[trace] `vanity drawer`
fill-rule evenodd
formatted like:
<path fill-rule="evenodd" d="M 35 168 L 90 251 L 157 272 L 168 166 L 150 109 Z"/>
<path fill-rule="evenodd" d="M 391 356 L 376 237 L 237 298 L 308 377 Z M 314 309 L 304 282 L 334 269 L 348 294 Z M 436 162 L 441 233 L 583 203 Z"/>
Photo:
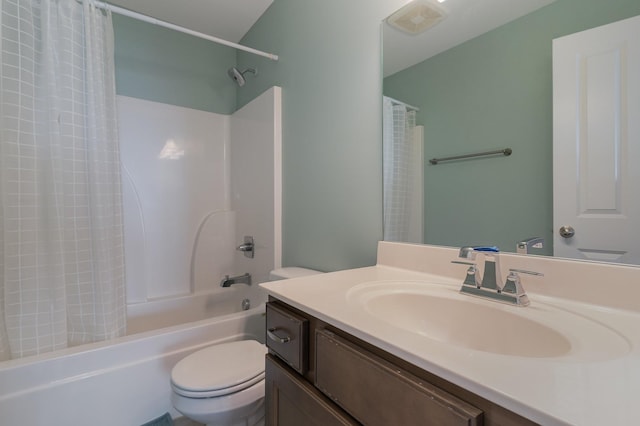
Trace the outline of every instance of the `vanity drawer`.
<path fill-rule="evenodd" d="M 435 426 L 464 425 L 482 425 L 483 411 L 461 400 L 439 388 L 404 371 L 386 361 L 327 330 L 316 330 L 315 341 L 316 345 L 315 386 L 361 423 L 368 425 L 431 425 Z"/>
<path fill-rule="evenodd" d="M 266 305 L 266 323 L 267 333 L 266 344 L 270 351 L 284 361 L 296 371 L 303 375 L 307 370 L 308 366 L 308 340 L 309 321 L 305 318 L 277 304 L 271 302 Z"/>

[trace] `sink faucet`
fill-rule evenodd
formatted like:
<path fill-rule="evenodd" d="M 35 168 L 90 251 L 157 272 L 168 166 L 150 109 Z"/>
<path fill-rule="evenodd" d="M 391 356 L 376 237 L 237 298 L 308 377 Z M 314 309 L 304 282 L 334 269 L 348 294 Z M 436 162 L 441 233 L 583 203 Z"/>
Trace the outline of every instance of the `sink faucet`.
<path fill-rule="evenodd" d="M 469 265 L 466 277 L 461 287 L 460 292 L 518 306 L 525 306 L 529 305 L 529 300 L 520 281 L 519 273 L 524 273 L 532 275 L 544 275 L 539 273 L 524 270 L 514 269 L 510 269 L 506 282 L 502 282 L 499 260 L 499 249 L 496 247 L 475 247 L 465 246 L 460 249 L 459 254 L 459 258 L 475 261 L 478 253 L 483 254 L 484 260 L 484 272 L 481 278 L 477 266 L 475 262 L 461 261 L 452 261 L 455 263 Z"/>
<path fill-rule="evenodd" d="M 502 289 L 503 285 L 501 275 L 499 261 L 499 251 L 498 247 L 492 246 L 475 247 L 465 246 L 460 249 L 459 253 L 459 257 L 464 259 L 475 260 L 478 253 L 484 254 L 484 270 L 483 277 L 479 280 L 476 273 L 476 288 L 484 288 L 498 291 Z"/>

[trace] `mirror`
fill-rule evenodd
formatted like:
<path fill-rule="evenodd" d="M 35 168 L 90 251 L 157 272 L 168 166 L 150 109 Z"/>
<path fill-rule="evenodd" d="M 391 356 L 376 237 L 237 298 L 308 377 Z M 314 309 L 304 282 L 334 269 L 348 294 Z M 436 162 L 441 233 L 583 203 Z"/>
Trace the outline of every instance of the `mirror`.
<path fill-rule="evenodd" d="M 553 174 L 552 40 L 557 38 L 640 14 L 640 3 L 623 0 L 540 0 L 514 1 L 506 0 L 448 0 L 436 6 L 447 16 L 420 35 L 409 35 L 389 24 L 390 18 L 383 22 L 383 43 L 385 108 L 395 107 L 410 119 L 414 114 L 418 133 L 423 132 L 423 153 L 416 151 L 408 154 L 409 158 L 424 157 L 417 169 L 417 177 L 405 177 L 393 187 L 389 183 L 386 166 L 405 154 L 394 152 L 385 144 L 385 239 L 398 240 L 449 246 L 480 245 L 498 245 L 502 251 L 515 252 L 517 243 L 530 237 L 543 237 L 545 246 L 529 250 L 531 254 L 553 255 Z M 497 154 L 431 164 L 428 159 L 507 149 L 513 150 L 511 155 Z M 397 212 L 398 194 L 414 193 L 419 201 L 403 201 L 407 205 L 418 203 L 411 219 Z M 411 222 L 408 233 L 388 236 L 386 231 L 402 220 Z M 404 129 L 384 118 L 384 133 L 410 133 Z M 417 211 L 419 215 L 417 228 L 413 225 Z M 410 137 L 415 141 L 415 135 L 412 129 Z"/>

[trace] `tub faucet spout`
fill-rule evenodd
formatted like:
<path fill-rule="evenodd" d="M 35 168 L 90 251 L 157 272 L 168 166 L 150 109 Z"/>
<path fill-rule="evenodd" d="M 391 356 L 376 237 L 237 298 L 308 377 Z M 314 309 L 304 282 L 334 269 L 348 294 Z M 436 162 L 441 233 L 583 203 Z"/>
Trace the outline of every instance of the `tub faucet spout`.
<path fill-rule="evenodd" d="M 233 277 L 231 277 L 227 275 L 221 280 L 220 285 L 222 287 L 229 287 L 234 284 L 238 284 L 241 283 L 249 285 L 251 285 L 252 279 L 251 281 L 251 276 L 249 273 L 245 273 L 245 274 Z"/>

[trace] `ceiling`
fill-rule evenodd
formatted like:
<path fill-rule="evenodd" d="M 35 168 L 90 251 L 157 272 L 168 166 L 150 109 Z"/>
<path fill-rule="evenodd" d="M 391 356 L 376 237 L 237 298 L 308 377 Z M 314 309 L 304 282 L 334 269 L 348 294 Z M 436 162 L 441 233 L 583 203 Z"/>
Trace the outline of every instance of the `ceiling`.
<path fill-rule="evenodd" d="M 447 12 L 447 17 L 437 25 L 419 35 L 408 35 L 388 25 L 383 25 L 384 37 L 384 76 L 390 75 L 405 68 L 416 64 L 430 57 L 555 1 L 556 0 L 447 0 L 438 5 Z M 246 33 L 275 0 L 107 0 L 112 4 L 190 29 L 234 42 L 239 42 Z M 412 0 L 389 0 L 384 8 L 379 4 L 370 6 L 386 10 L 399 8 Z"/>
<path fill-rule="evenodd" d="M 384 37 L 383 47 L 384 57 L 384 75 L 388 76 L 446 50 L 489 31 L 551 3 L 556 0 L 447 0 L 441 3 L 431 0 L 447 13 L 447 17 L 437 25 L 418 35 L 409 35 L 398 30 L 385 23 L 383 27 Z"/>

